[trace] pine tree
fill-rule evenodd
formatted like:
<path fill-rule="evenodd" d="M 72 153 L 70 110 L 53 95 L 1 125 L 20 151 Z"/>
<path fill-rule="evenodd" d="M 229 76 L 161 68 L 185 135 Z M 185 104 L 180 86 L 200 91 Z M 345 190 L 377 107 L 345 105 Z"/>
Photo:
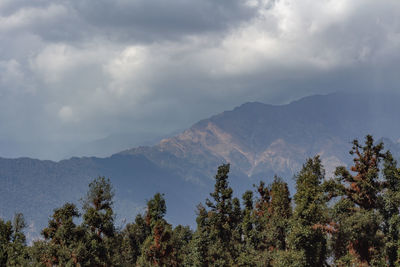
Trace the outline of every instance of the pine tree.
<path fill-rule="evenodd" d="M 210 234 L 210 223 L 208 219 L 208 214 L 205 208 L 201 203 L 197 207 L 197 219 L 196 217 L 197 228 L 193 235 L 191 240 L 189 244 L 189 249 L 190 251 L 184 262 L 184 266 L 196 266 L 205 267 L 211 265 L 211 260 L 208 255 L 208 251 L 209 245 L 211 241 Z"/>
<path fill-rule="evenodd" d="M 255 206 L 254 218 L 256 233 L 255 238 L 255 249 L 258 253 L 257 261 L 264 266 L 270 266 L 273 264 L 275 255 L 280 251 L 286 250 L 287 246 L 286 238 L 287 239 L 289 221 L 291 217 L 292 213 L 290 194 L 286 183 L 282 181 L 279 177 L 275 177 L 273 183 L 267 187 L 265 185 L 262 181 L 257 188 L 259 194 L 259 198 Z"/>
<path fill-rule="evenodd" d="M 228 182 L 228 176 L 230 168 L 230 164 L 224 164 L 219 166 L 215 179 L 214 192 L 210 193 L 211 199 L 206 199 L 206 204 L 210 210 L 208 212 L 208 217 L 210 229 L 210 239 L 208 254 L 210 258 L 210 262 L 216 266 L 230 266 L 234 264 L 237 257 L 238 257 L 237 244 L 237 235 L 235 235 L 235 230 L 239 228 L 240 220 L 239 214 L 240 212 L 240 207 L 238 212 L 239 200 L 232 197 L 233 191 Z"/>
<path fill-rule="evenodd" d="M 333 229 L 328 225 L 329 219 L 323 188 L 321 184 L 323 182 L 325 173 L 318 155 L 316 157 L 307 160 L 302 169 L 296 176 L 296 194 L 294 195 L 295 207 L 293 217 L 291 221 L 289 240 L 289 246 L 292 251 L 298 251 L 304 258 L 303 260 L 306 266 L 325 266 L 327 258 L 327 242 L 326 233 Z"/>
<path fill-rule="evenodd" d="M 114 219 L 114 215 L 112 207 L 114 193 L 110 181 L 104 177 L 98 177 L 89 184 L 89 189 L 86 196 L 83 200 L 83 209 L 85 213 L 83 215 L 83 226 L 86 230 L 87 233 L 86 238 L 86 249 L 88 254 L 85 265 L 109 266 L 112 264 L 113 254 L 112 244 L 115 236 Z"/>
<path fill-rule="evenodd" d="M 189 244 L 192 238 L 193 234 L 193 233 L 189 226 L 185 226 L 179 225 L 173 229 L 172 238 L 172 242 L 174 251 L 176 252 L 177 258 L 178 266 L 182 266 L 186 261 L 186 259 L 188 256 L 190 252 Z"/>
<path fill-rule="evenodd" d="M 151 235 L 151 228 L 146 222 L 145 218 L 142 214 L 138 214 L 135 219 L 135 222 L 127 224 L 122 234 L 123 236 L 122 251 L 123 261 L 126 266 L 136 266 L 136 262 L 138 258 L 141 254 L 142 246 L 147 237 Z"/>
<path fill-rule="evenodd" d="M 76 226 L 73 220 L 79 217 L 78 211 L 75 205 L 71 203 L 66 203 L 60 208 L 55 210 L 48 224 L 48 227 L 42 230 L 42 234 L 44 237 L 46 242 L 41 243 L 40 246 L 49 246 L 46 251 L 50 255 L 42 255 L 38 254 L 36 259 L 39 263 L 41 260 L 43 264 L 49 264 L 65 266 L 66 265 L 76 265 L 82 262 L 85 254 L 84 245 L 84 237 L 85 233 L 83 228 Z"/>
<path fill-rule="evenodd" d="M 8 248 L 8 255 L 7 266 L 20 266 L 27 265 L 28 259 L 29 258 L 27 249 L 26 244 L 26 239 L 25 235 L 23 231 L 26 227 L 26 223 L 24 217 L 22 213 L 18 213 L 14 215 L 12 227 L 13 231 L 11 238 L 11 242 Z"/>
<path fill-rule="evenodd" d="M 375 145 L 372 136 L 367 135 L 364 146 L 360 145 L 358 141 L 354 139 L 352 148 L 350 154 L 355 156 L 354 163 L 350 170 L 355 174 L 353 175 L 344 167 L 338 167 L 335 172 L 336 179 L 328 181 L 324 185 L 328 194 L 329 199 L 340 197 L 336 202 L 332 210 L 332 214 L 333 222 L 336 226 L 336 232 L 333 236 L 333 248 L 338 264 L 346 265 L 353 264 L 360 266 L 378 265 L 384 265 L 383 246 L 383 236 L 380 228 L 383 219 L 379 210 L 381 201 L 380 194 L 383 188 L 384 184 L 379 178 L 379 165 L 381 161 L 386 156 L 382 152 L 383 144 L 381 143 Z"/>
<path fill-rule="evenodd" d="M 158 193 L 154 195 L 155 196 L 147 202 L 147 211 L 145 217 L 146 225 L 151 229 L 151 233 L 144 242 L 141 248 L 141 254 L 136 263 L 140 266 L 179 266 L 178 251 L 174 248 L 172 226 L 163 219 L 166 212 L 166 205 L 165 200 L 162 194 Z"/>
<path fill-rule="evenodd" d="M 4 221 L 0 218 L 0 266 L 20 266 L 27 265 L 29 257 L 27 248 L 25 235 L 22 230 L 26 227 L 24 216 L 20 213 L 16 213 L 13 219 L 13 222 L 9 221 Z"/>
<path fill-rule="evenodd" d="M 0 217 L 0 266 L 6 266 L 8 259 L 8 248 L 11 241 L 12 236 L 13 232 L 12 225 L 11 221 L 3 221 Z"/>
<path fill-rule="evenodd" d="M 381 209 L 381 212 L 383 216 L 383 232 L 385 236 L 385 250 L 388 266 L 398 266 L 400 260 L 399 255 L 400 243 L 400 216 L 399 212 L 400 202 L 400 169 L 397 168 L 397 163 L 389 151 L 385 156 L 383 173 L 384 183 L 383 201 Z"/>
<path fill-rule="evenodd" d="M 240 249 L 240 254 L 238 260 L 237 259 L 238 266 L 257 266 L 259 253 L 256 250 L 258 242 L 258 233 L 256 228 L 255 212 L 254 208 L 253 195 L 253 191 L 247 190 L 242 196 L 242 201 L 243 205 L 241 225 L 241 235 L 242 237 Z"/>
<path fill-rule="evenodd" d="M 193 253 L 188 257 L 192 259 L 194 266 L 231 266 L 235 264 L 239 254 L 239 244 L 241 237 L 240 232 L 241 218 L 240 201 L 236 198 L 232 197 L 233 191 L 228 182 L 229 164 L 222 164 L 218 169 L 215 179 L 214 192 L 210 193 L 211 199 L 206 199 L 206 206 L 210 209 L 207 211 L 201 204 L 199 207 L 199 214 L 197 220 L 198 226 L 191 243 Z"/>

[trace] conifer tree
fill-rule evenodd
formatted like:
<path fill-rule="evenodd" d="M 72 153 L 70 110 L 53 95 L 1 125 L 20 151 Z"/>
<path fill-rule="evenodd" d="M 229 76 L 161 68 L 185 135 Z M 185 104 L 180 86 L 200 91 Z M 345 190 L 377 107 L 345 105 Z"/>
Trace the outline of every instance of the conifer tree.
<path fill-rule="evenodd" d="M 278 177 L 275 177 L 273 183 L 267 187 L 265 185 L 262 181 L 257 188 L 259 194 L 259 198 L 255 206 L 255 228 L 257 232 L 255 240 L 255 248 L 258 252 L 258 257 L 257 262 L 262 263 L 262 266 L 270 266 L 274 263 L 274 258 L 279 251 L 286 250 L 287 244 L 288 225 L 292 214 L 291 202 L 290 195 L 287 184 Z"/>
<path fill-rule="evenodd" d="M 206 199 L 206 206 L 210 209 L 207 211 L 201 204 L 198 208 L 199 214 L 197 218 L 198 228 L 192 239 L 192 250 L 195 255 L 190 255 L 194 266 L 231 266 L 235 264 L 239 254 L 239 243 L 241 238 L 240 231 L 241 213 L 239 200 L 232 197 L 233 191 L 228 182 L 229 164 L 222 164 L 218 169 L 215 179 L 214 192 L 210 193 L 211 199 Z"/>
<path fill-rule="evenodd" d="M 209 245 L 211 241 L 210 234 L 210 223 L 208 219 L 208 214 L 205 208 L 201 203 L 197 207 L 197 219 L 196 217 L 197 228 L 193 235 L 193 236 L 189 244 L 190 251 L 184 262 L 184 266 L 199 266 L 203 267 L 211 265 L 211 260 L 208 255 L 208 251 Z"/>
<path fill-rule="evenodd" d="M 390 152 L 387 152 L 384 162 L 383 176 L 384 180 L 384 184 L 383 201 L 381 209 L 383 217 L 383 233 L 385 236 L 385 252 L 388 266 L 398 266 L 400 263 L 399 253 L 400 245 L 399 243 L 400 239 L 400 216 L 399 212 L 400 202 L 400 169 L 397 168 L 397 163 Z"/>
<path fill-rule="evenodd" d="M 76 226 L 73 220 L 79 217 L 78 211 L 75 205 L 71 203 L 65 203 L 62 208 L 55 209 L 53 214 L 46 228 L 42 230 L 42 234 L 46 241 L 40 244 L 42 246 L 48 246 L 48 248 L 45 252 L 51 254 L 45 255 L 38 253 L 36 260 L 45 264 L 60 265 L 60 266 L 81 264 L 85 257 L 84 242 L 83 242 L 85 233 L 83 228 Z"/>
<path fill-rule="evenodd" d="M 306 266 L 325 266 L 327 258 L 327 242 L 326 233 L 332 230 L 328 224 L 329 220 L 328 215 L 328 210 L 326 205 L 326 201 L 321 183 L 323 182 L 325 173 L 320 161 L 319 155 L 315 157 L 307 160 L 303 167 L 296 177 L 296 194 L 294 195 L 295 207 L 293 216 L 290 227 L 289 246 L 292 251 L 298 251 L 304 257 L 303 260 Z"/>
<path fill-rule="evenodd" d="M 146 225 L 151 229 L 151 233 L 144 242 L 141 249 L 141 254 L 137 262 L 139 266 L 179 266 L 178 251 L 174 248 L 172 226 L 163 219 L 166 212 L 166 207 L 165 200 L 162 194 L 158 193 L 154 195 L 155 196 L 147 202 L 147 211 L 145 217 Z"/>
<path fill-rule="evenodd" d="M 185 226 L 179 225 L 173 229 L 172 238 L 172 242 L 175 253 L 176 251 L 178 266 L 184 266 L 184 264 L 190 252 L 189 244 L 192 238 L 193 234 L 193 233 L 189 226 Z"/>
<path fill-rule="evenodd" d="M 218 266 L 229 266 L 234 264 L 238 254 L 236 242 L 238 237 L 234 235 L 235 231 L 239 226 L 240 220 L 238 212 L 239 200 L 232 197 L 233 191 L 228 182 L 228 176 L 230 168 L 230 164 L 224 164 L 219 166 L 215 179 L 214 192 L 210 193 L 211 199 L 206 199 L 206 204 L 209 208 L 208 217 L 210 229 L 210 240 L 208 253 L 212 263 Z"/>
<path fill-rule="evenodd" d="M 112 264 L 113 252 L 112 246 L 115 235 L 113 205 L 113 200 L 114 192 L 110 180 L 103 177 L 98 177 L 89 184 L 89 189 L 86 196 L 83 200 L 83 209 L 85 213 L 83 215 L 83 226 L 86 230 L 86 248 L 88 252 L 88 256 L 85 260 L 87 265 L 96 266 L 109 266 Z"/>
<path fill-rule="evenodd" d="M 7 266 L 20 266 L 27 265 L 28 259 L 28 254 L 26 244 L 26 239 L 25 235 L 23 231 L 26 227 L 25 219 L 22 213 L 18 213 L 14 215 L 12 226 L 13 232 L 11 238 L 11 242 L 8 248 L 8 255 Z"/>
<path fill-rule="evenodd" d="M 242 212 L 241 232 L 243 237 L 243 241 L 245 248 L 246 253 L 249 249 L 255 248 L 256 246 L 255 247 L 257 240 L 255 225 L 254 205 L 253 200 L 253 192 L 249 190 L 242 195 L 243 204 L 244 208 Z"/>
<path fill-rule="evenodd" d="M 380 227 L 382 223 L 382 217 L 379 209 L 381 201 L 380 197 L 384 184 L 379 177 L 379 165 L 381 161 L 386 156 L 382 152 L 383 144 L 381 143 L 375 145 L 372 136 L 367 135 L 365 139 L 365 145 L 363 146 L 356 140 L 353 141 L 353 147 L 349 154 L 354 155 L 354 165 L 350 168 L 351 172 L 344 167 L 338 167 L 335 172 L 336 179 L 327 181 L 324 186 L 328 194 L 329 199 L 339 197 L 334 206 L 332 212 L 333 223 L 337 226 L 335 234 L 333 236 L 333 248 L 337 264 L 342 265 L 352 265 L 363 266 L 376 265 L 374 266 L 384 265 L 383 246 L 383 237 Z"/>
<path fill-rule="evenodd" d="M 29 257 L 26 244 L 26 239 L 25 235 L 23 231 L 26 226 L 25 219 L 21 213 L 14 214 L 13 222 L 9 221 L 5 222 L 0 218 L 0 266 L 23 266 L 28 264 Z"/>
<path fill-rule="evenodd" d="M 122 249 L 122 255 L 124 263 L 128 266 L 135 266 L 138 258 L 141 254 L 142 246 L 144 242 L 151 233 L 151 228 L 146 222 L 145 218 L 142 214 L 138 214 L 135 219 L 134 223 L 128 223 L 122 233 L 123 237 L 123 241 L 121 251 Z"/>
<path fill-rule="evenodd" d="M 6 266 L 8 259 L 8 247 L 11 241 L 12 234 L 13 232 L 12 225 L 11 221 L 5 221 L 0 218 L 0 266 Z"/>
<path fill-rule="evenodd" d="M 256 226 L 255 214 L 253 198 L 253 192 L 249 190 L 242 195 L 243 206 L 241 226 L 241 235 L 242 237 L 240 249 L 240 254 L 238 260 L 237 259 L 238 266 L 257 266 L 259 253 L 256 250 L 258 243 L 259 238 Z"/>

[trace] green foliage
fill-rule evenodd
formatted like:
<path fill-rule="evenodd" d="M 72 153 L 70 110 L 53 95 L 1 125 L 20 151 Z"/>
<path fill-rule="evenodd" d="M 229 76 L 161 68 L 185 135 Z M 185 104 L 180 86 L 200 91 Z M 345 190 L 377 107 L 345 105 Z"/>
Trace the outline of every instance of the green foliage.
<path fill-rule="evenodd" d="M 162 220 L 166 212 L 166 205 L 165 200 L 162 194 L 158 193 L 156 193 L 152 199 L 147 202 L 147 204 L 146 223 L 152 228 L 159 220 Z"/>
<path fill-rule="evenodd" d="M 399 213 L 400 201 L 400 169 L 397 168 L 397 163 L 389 151 L 385 158 L 383 172 L 383 176 L 385 185 L 385 189 L 382 195 L 382 200 L 381 211 L 383 218 L 383 229 L 385 249 L 385 253 L 388 260 L 388 266 L 399 266 L 400 232 L 400 217 Z"/>
<path fill-rule="evenodd" d="M 228 182 L 229 164 L 224 164 L 219 167 L 215 179 L 214 191 L 210 195 L 212 199 L 207 199 L 206 204 L 209 209 L 208 212 L 201 204 L 198 208 L 198 227 L 191 243 L 192 248 L 191 265 L 196 266 L 205 266 L 209 265 L 218 266 L 231 266 L 235 264 L 235 260 L 239 253 L 239 244 L 241 237 L 241 216 L 240 203 L 238 199 L 232 197 L 233 191 Z"/>
<path fill-rule="evenodd" d="M 13 233 L 11 221 L 4 222 L 0 217 L 0 266 L 5 266 L 7 262 L 8 258 L 8 247 L 11 241 L 12 233 Z"/>
<path fill-rule="evenodd" d="M 185 258 L 184 254 L 179 253 L 183 246 L 187 244 L 190 241 L 184 239 L 189 238 L 184 228 L 180 227 L 173 230 L 171 225 L 166 222 L 163 218 L 166 212 L 166 206 L 164 196 L 158 193 L 157 192 L 152 199 L 147 202 L 147 210 L 145 218 L 146 218 L 145 222 L 150 232 L 144 241 L 141 247 L 141 255 L 138 257 L 137 264 L 141 266 L 177 266 L 181 265 Z M 184 238 L 181 240 L 178 238 Z"/>
<path fill-rule="evenodd" d="M 382 153 L 383 143 L 375 144 L 372 136 L 367 135 L 365 139 L 365 146 L 359 144 L 358 140 L 354 140 L 352 149 L 349 154 L 354 155 L 354 165 L 348 170 L 344 167 L 338 167 L 335 173 L 336 179 L 325 185 L 329 198 L 340 197 L 336 202 L 332 209 L 332 222 L 335 226 L 335 231 L 332 238 L 333 242 L 333 251 L 338 264 L 354 264 L 362 266 L 375 265 L 384 265 L 384 241 L 381 227 L 383 222 L 382 213 L 382 193 L 387 185 L 379 178 L 380 170 L 380 162 L 387 158 L 387 154 Z"/>
<path fill-rule="evenodd" d="M 304 256 L 303 260 L 307 266 L 322 266 L 326 265 L 327 251 L 327 241 L 326 234 L 330 229 L 328 225 L 328 211 L 321 182 L 323 181 L 325 173 L 318 155 L 312 159 L 308 159 L 299 173 L 296 177 L 296 193 L 294 196 L 295 205 L 294 214 L 291 222 L 289 240 L 290 247 L 293 251 L 297 251 L 301 254 L 295 254 Z"/>
<path fill-rule="evenodd" d="M 46 241 L 37 243 L 35 245 L 40 247 L 47 246 L 47 249 L 40 253 L 40 248 L 35 254 L 35 260 L 44 264 L 52 264 L 66 266 L 64 265 L 70 266 L 75 265 L 84 261 L 85 253 L 83 239 L 85 235 L 84 228 L 76 226 L 73 220 L 79 216 L 78 210 L 74 204 L 66 203 L 63 207 L 54 210 L 54 212 L 48 224 L 47 228 L 43 229 L 42 234 Z"/>
<path fill-rule="evenodd" d="M 143 215 L 140 214 L 135 217 L 135 222 L 127 224 L 125 228 L 122 233 L 123 237 L 122 250 L 122 254 L 123 260 L 127 266 L 135 266 L 137 259 L 141 254 L 142 245 L 147 238 L 151 233 L 151 227 L 147 224 Z"/>
<path fill-rule="evenodd" d="M 263 181 L 256 188 L 256 193 L 247 190 L 242 196 L 242 203 L 233 196 L 233 191 L 229 184 L 229 164 L 221 165 L 215 177 L 214 190 L 204 204 L 197 207 L 197 226 L 194 232 L 187 226 L 173 226 L 166 221 L 167 206 L 163 194 L 157 193 L 147 202 L 146 213 L 137 215 L 134 221 L 119 229 L 114 226 L 113 198 L 114 194 L 110 181 L 102 176 L 93 180 L 83 201 L 83 217 L 73 203 L 67 203 L 54 211 L 42 233 L 44 239 L 35 241 L 32 246 L 27 247 L 24 233 L 25 223 L 22 214 L 16 214 L 13 222 L 0 220 L 0 266 L 288 266 L 326 266 L 331 263 L 337 266 L 399 266 L 400 234 L 400 170 L 390 152 L 382 153 L 383 144 L 374 144 L 372 136 L 367 136 L 363 146 L 355 139 L 351 153 L 354 157 L 354 165 L 349 170 L 344 167 L 337 167 L 334 179 L 327 179 L 319 156 L 308 159 L 296 177 L 296 192 L 292 202 L 287 184 L 277 176 L 267 187 Z M 74 221 L 81 221 L 80 226 Z"/>
<path fill-rule="evenodd" d="M 112 262 L 113 254 L 113 238 L 115 237 L 114 216 L 112 206 L 114 193 L 110 181 L 104 177 L 99 177 L 91 182 L 85 199 L 83 199 L 83 209 L 85 213 L 83 215 L 83 227 L 86 229 L 85 246 L 87 253 L 85 260 L 85 265 L 109 266 Z"/>
<path fill-rule="evenodd" d="M 5 222 L 0 218 L 0 266 L 20 266 L 27 265 L 29 257 L 28 252 L 26 245 L 26 240 L 25 235 L 23 231 L 26 226 L 24 217 L 21 213 L 17 213 L 14 217 L 13 222 L 9 221 Z"/>

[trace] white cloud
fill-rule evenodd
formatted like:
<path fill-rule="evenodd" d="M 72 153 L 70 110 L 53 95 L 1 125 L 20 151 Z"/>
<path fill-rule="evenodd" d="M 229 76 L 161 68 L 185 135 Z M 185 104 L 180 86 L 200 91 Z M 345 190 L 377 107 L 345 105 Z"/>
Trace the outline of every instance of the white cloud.
<path fill-rule="evenodd" d="M 71 107 L 69 106 L 64 106 L 59 110 L 58 114 L 60 118 L 64 121 L 68 121 L 66 122 L 73 120 L 78 120 L 76 119 L 78 118 L 74 117 L 74 113 Z"/>
<path fill-rule="evenodd" d="M 40 25 L 49 24 L 64 17 L 68 15 L 68 11 L 69 12 L 65 6 L 57 4 L 51 4 L 44 8 L 39 8 L 31 7 L 23 8 L 12 14 L 8 16 L 0 16 L 0 32 L 10 32 L 18 30 L 31 29 L 35 25 Z"/>

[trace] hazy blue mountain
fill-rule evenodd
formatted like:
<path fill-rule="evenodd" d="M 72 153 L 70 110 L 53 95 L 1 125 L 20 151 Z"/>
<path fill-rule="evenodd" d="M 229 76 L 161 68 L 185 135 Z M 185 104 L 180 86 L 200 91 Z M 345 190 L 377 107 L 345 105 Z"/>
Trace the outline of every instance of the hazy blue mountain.
<path fill-rule="evenodd" d="M 204 200 L 212 190 L 214 173 L 221 163 L 230 162 L 232 167 L 231 182 L 238 195 L 249 189 L 261 179 L 270 182 L 276 173 L 281 176 L 290 183 L 293 190 L 293 174 L 297 172 L 308 156 L 320 154 L 329 174 L 338 165 L 348 164 L 350 160 L 349 153 L 351 140 L 357 137 L 362 138 L 369 132 L 377 138 L 388 138 L 389 146 L 396 148 L 395 154 L 400 152 L 399 145 L 393 140 L 399 140 L 400 126 L 397 122 L 400 112 L 399 97 L 391 95 L 368 94 L 363 96 L 341 93 L 332 95 L 307 97 L 286 105 L 270 105 L 256 102 L 248 103 L 201 121 L 179 134 L 162 140 L 156 145 L 131 148 L 105 158 L 91 157 L 73 158 L 57 162 L 36 160 L 27 158 L 11 159 L 0 159 L 0 216 L 8 218 L 15 212 L 23 212 L 38 230 L 42 228 L 53 209 L 60 206 L 66 201 L 77 202 L 86 192 L 89 181 L 98 175 L 110 177 L 116 191 L 116 211 L 120 218 L 133 219 L 134 215 L 142 209 L 146 200 L 156 192 L 165 193 L 167 201 L 167 217 L 172 223 L 194 224 L 196 204 Z"/>
<path fill-rule="evenodd" d="M 83 143 L 66 152 L 64 158 L 67 158 L 75 156 L 86 156 L 107 157 L 120 151 L 130 147 L 143 146 L 151 146 L 157 144 L 161 139 L 166 138 L 172 136 L 177 133 L 167 135 L 151 132 L 136 132 L 134 133 L 117 133 L 109 135 L 109 136 L 92 141 Z"/>

